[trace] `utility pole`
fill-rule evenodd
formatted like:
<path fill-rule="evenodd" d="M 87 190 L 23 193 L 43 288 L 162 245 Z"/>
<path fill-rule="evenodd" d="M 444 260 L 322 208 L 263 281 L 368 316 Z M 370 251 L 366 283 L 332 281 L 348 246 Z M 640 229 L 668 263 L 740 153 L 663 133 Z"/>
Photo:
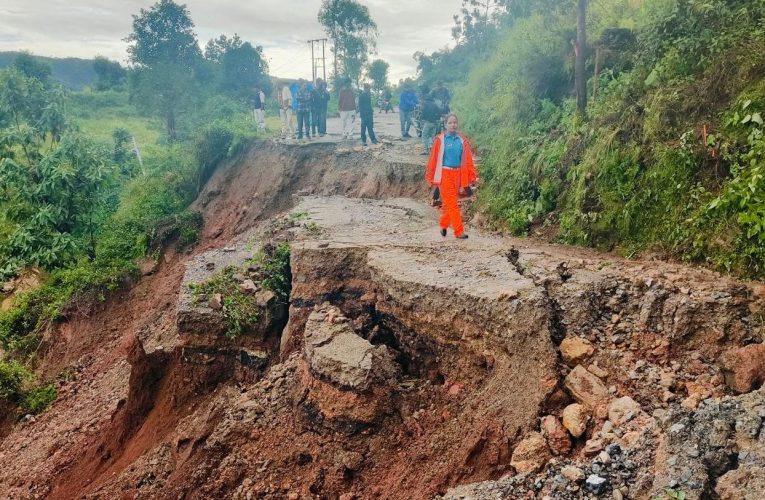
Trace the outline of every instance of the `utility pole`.
<path fill-rule="evenodd" d="M 317 76 L 317 70 L 320 63 L 321 67 L 324 81 L 326 81 L 325 44 L 327 40 L 325 37 L 321 39 L 316 39 L 306 41 L 311 44 L 312 75 L 312 81 L 316 82 L 315 81 Z M 318 43 L 321 42 L 321 57 L 316 57 L 314 49 L 314 43 Z"/>

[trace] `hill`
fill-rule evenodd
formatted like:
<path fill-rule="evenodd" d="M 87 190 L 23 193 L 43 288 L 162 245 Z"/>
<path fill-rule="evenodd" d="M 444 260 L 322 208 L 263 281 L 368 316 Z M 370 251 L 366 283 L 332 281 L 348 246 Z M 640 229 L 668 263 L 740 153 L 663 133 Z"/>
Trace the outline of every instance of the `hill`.
<path fill-rule="evenodd" d="M 69 57 L 67 58 L 59 58 L 40 56 L 33 56 L 38 60 L 51 66 L 52 72 L 52 77 L 66 86 L 73 89 L 82 89 L 83 87 L 93 85 L 96 80 L 96 74 L 93 68 L 94 59 L 85 59 Z M 12 65 L 14 60 L 20 52 L 0 52 L 0 70 Z"/>

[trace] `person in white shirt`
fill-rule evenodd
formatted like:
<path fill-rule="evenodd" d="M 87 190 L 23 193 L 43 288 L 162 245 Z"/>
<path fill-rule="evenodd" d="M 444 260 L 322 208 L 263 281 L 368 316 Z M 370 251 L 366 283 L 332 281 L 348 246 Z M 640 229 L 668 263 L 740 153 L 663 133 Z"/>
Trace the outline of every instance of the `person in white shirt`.
<path fill-rule="evenodd" d="M 265 94 L 256 85 L 253 89 L 250 100 L 253 112 L 253 117 L 259 131 L 265 132 Z"/>
<path fill-rule="evenodd" d="M 277 95 L 280 111 L 280 116 L 282 124 L 282 134 L 284 138 L 292 138 L 295 132 L 292 119 L 293 114 L 292 105 L 292 96 L 288 84 L 284 83 Z"/>

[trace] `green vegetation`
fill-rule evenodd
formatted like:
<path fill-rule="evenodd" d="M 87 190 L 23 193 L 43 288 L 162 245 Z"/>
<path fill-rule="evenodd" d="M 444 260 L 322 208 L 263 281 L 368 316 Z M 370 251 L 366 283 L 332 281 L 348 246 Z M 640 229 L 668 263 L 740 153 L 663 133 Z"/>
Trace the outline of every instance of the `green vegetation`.
<path fill-rule="evenodd" d="M 627 255 L 652 250 L 748 277 L 765 276 L 765 202 L 763 174 L 763 115 L 765 111 L 765 4 L 740 0 L 611 0 L 590 3 L 587 13 L 588 40 L 586 67 L 588 102 L 585 114 L 577 113 L 572 42 L 576 37 L 576 2 L 506 2 L 488 17 L 484 29 L 474 30 L 472 38 L 463 39 L 454 50 L 419 56 L 421 83 L 441 79 L 454 82 L 464 73 L 470 78 L 456 87 L 453 107 L 481 152 L 484 186 L 479 193 L 480 204 L 496 225 L 521 234 L 544 225 L 556 233 L 558 241 L 618 250 Z M 491 47 L 482 53 L 475 47 Z"/>
<path fill-rule="evenodd" d="M 291 277 L 289 263 L 290 249 L 287 243 L 277 245 L 267 245 L 242 267 L 228 266 L 204 283 L 190 285 L 196 303 L 208 303 L 219 298 L 222 306 L 222 313 L 227 323 L 226 337 L 237 338 L 258 322 L 260 309 L 257 303 L 256 295 L 242 290 L 240 286 L 249 269 L 254 282 L 263 288 L 272 291 L 280 303 L 286 304 L 290 293 L 291 285 Z"/>
<path fill-rule="evenodd" d="M 41 413 L 56 399 L 57 393 L 55 386 L 51 384 L 36 386 L 29 386 L 34 377 L 24 366 L 14 360 L 6 361 L 0 360 L 0 398 L 12 402 L 20 404 L 25 413 L 36 414 Z"/>
<path fill-rule="evenodd" d="M 242 151 L 248 140 L 257 136 L 245 99 L 253 84 L 264 80 L 266 67 L 260 49 L 238 38 L 219 37 L 208 44 L 208 59 L 201 56 L 186 8 L 164 0 L 134 19 L 135 35 L 130 37 L 134 66 L 126 71 L 117 64 L 99 57 L 93 65 L 98 76 L 96 89 L 68 92 L 52 79 L 50 67 L 29 54 L 18 55 L 9 69 L 0 71 L 0 281 L 6 281 L 26 269 L 38 268 L 44 272 L 43 285 L 14 295 L 11 309 L 0 313 L 0 348 L 4 354 L 0 374 L 1 396 L 29 412 L 40 412 L 56 398 L 54 385 L 31 386 L 34 378 L 25 366 L 37 351 L 41 332 L 57 320 L 90 308 L 136 275 L 138 258 L 157 258 L 165 245 L 174 244 L 181 251 L 191 248 L 201 237 L 202 216 L 186 209 L 221 163 Z M 194 48 L 175 65 L 164 64 L 186 46 Z M 180 89 L 185 99 L 165 99 Z M 235 68 L 249 68 L 245 78 Z"/>

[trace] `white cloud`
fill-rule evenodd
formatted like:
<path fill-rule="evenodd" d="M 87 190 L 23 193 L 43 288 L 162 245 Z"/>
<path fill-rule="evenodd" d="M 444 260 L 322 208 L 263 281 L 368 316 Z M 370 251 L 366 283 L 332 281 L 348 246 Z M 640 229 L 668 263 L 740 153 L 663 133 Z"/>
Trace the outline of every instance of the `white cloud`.
<path fill-rule="evenodd" d="M 36 54 L 54 56 L 92 57 L 99 54 L 124 62 L 126 57 L 126 44 L 121 40 L 131 32 L 132 15 L 151 6 L 150 2 L 131 0 L 122 1 L 106 0 L 4 0 L 0 9 L 0 50 L 28 50 Z M 202 47 L 210 38 L 237 33 L 245 40 L 263 46 L 273 74 L 288 77 L 311 77 L 310 47 L 306 40 L 325 36 L 317 20 L 321 0 L 258 0 L 251 2 L 236 0 L 187 0 L 186 5 L 194 22 Z M 367 6 L 379 29 L 377 56 L 391 63 L 391 81 L 415 73 L 415 64 L 411 54 L 417 51 L 431 52 L 451 43 L 452 16 L 459 10 L 462 0 L 360 0 Z M 327 47 L 327 67 L 331 68 L 331 53 Z"/>

